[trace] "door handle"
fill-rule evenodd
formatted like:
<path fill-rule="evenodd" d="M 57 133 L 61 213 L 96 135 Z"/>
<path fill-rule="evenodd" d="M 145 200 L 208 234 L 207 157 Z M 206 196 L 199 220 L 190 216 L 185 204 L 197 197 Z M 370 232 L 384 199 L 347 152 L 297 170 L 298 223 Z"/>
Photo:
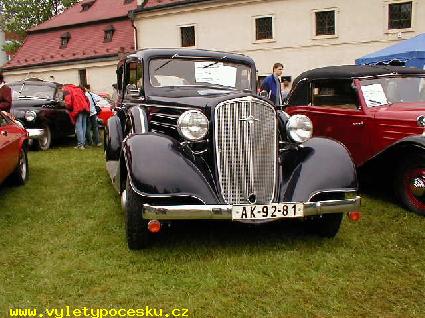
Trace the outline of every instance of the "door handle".
<path fill-rule="evenodd" d="M 1 131 L 0 134 L 3 136 L 7 136 L 8 134 L 8 132 L 6 131 Z"/>
<path fill-rule="evenodd" d="M 358 122 L 355 122 L 351 124 L 354 126 L 363 126 L 364 124 L 364 122 L 362 121 Z"/>

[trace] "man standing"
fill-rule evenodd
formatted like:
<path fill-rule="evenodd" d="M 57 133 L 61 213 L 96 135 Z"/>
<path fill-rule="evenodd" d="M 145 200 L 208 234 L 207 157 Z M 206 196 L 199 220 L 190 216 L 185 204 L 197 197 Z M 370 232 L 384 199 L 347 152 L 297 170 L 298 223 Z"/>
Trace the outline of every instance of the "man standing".
<path fill-rule="evenodd" d="M 90 90 L 90 85 L 86 83 L 85 88 L 85 94 L 90 104 L 90 113 L 88 117 L 87 122 L 86 140 L 88 145 L 94 145 L 99 146 L 103 145 L 99 142 L 99 136 L 97 118 L 96 104 L 100 101 L 100 97 L 92 92 Z"/>
<path fill-rule="evenodd" d="M 75 125 L 75 129 L 77 138 L 77 146 L 74 148 L 81 149 L 85 149 L 85 144 L 86 128 L 87 118 L 90 111 L 90 105 L 88 100 L 85 95 L 84 88 L 70 84 L 63 87 L 65 104 L 67 108 L 70 112 L 70 116 L 72 121 Z"/>
<path fill-rule="evenodd" d="M 0 73 L 0 111 L 3 111 L 10 112 L 10 110 L 12 102 L 12 93 L 11 88 L 6 85 L 4 81 L 4 78 L 2 73 Z"/>
<path fill-rule="evenodd" d="M 261 85 L 261 91 L 266 91 L 268 94 L 270 100 L 275 103 L 276 106 L 282 106 L 281 86 L 279 78 L 282 76 L 283 72 L 283 64 L 279 63 L 275 63 L 273 66 L 273 74 L 270 75 L 265 78 Z"/>

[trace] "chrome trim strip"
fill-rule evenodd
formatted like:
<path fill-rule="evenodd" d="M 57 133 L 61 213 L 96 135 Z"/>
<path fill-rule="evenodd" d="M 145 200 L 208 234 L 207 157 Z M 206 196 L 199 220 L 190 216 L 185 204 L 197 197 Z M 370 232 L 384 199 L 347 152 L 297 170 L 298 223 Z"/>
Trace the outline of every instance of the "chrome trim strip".
<path fill-rule="evenodd" d="M 138 107 L 139 113 L 142 129 L 142 133 L 144 133 L 148 132 L 148 125 L 146 113 L 140 106 Z"/>
<path fill-rule="evenodd" d="M 192 205 L 170 206 L 153 206 L 145 204 L 142 214 L 143 218 L 149 220 L 228 220 L 232 220 L 232 205 Z M 358 209 L 361 205 L 361 197 L 357 195 L 355 199 L 333 200 L 313 202 L 307 202 L 303 203 L 304 207 L 304 217 L 309 216 L 313 216 L 326 214 L 350 212 Z M 260 219 L 257 221 L 271 221 L 280 220 L 283 218 L 278 218 L 274 219 Z"/>
<path fill-rule="evenodd" d="M 44 133 L 44 129 L 26 129 L 28 133 L 30 139 L 39 139 L 43 137 L 45 132 Z"/>
<path fill-rule="evenodd" d="M 354 188 L 349 188 L 347 189 L 338 189 L 320 190 L 316 191 L 312 193 L 309 197 L 307 201 L 311 201 L 313 197 L 323 193 L 338 193 L 353 194 L 357 194 L 358 190 Z"/>
<path fill-rule="evenodd" d="M 155 125 L 170 129 L 177 130 L 177 129 L 176 125 L 169 124 L 167 123 L 159 122 L 151 120 L 150 123 L 151 125 Z"/>

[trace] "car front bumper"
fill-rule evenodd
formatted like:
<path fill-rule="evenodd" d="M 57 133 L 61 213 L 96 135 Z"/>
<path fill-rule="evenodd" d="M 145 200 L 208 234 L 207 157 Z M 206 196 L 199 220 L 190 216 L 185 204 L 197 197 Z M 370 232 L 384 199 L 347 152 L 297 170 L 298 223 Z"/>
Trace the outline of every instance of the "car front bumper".
<path fill-rule="evenodd" d="M 155 206 L 144 204 L 143 218 L 149 220 L 232 220 L 232 205 L 193 205 L 171 206 Z M 357 211 L 361 204 L 361 197 L 357 195 L 354 199 L 332 200 L 302 203 L 304 207 L 303 217 L 304 217 L 335 213 L 342 213 L 346 212 Z M 275 219 L 266 219 L 270 221 Z"/>
<path fill-rule="evenodd" d="M 26 129 L 28 132 L 30 140 L 31 139 L 39 139 L 43 137 L 45 132 L 44 129 Z"/>

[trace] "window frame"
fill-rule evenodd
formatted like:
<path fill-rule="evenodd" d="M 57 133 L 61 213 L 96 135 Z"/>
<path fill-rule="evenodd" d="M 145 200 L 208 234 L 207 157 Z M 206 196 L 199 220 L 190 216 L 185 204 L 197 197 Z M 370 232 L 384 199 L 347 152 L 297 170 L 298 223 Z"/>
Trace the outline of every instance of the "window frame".
<path fill-rule="evenodd" d="M 196 48 L 197 46 L 198 41 L 197 36 L 197 25 L 195 24 L 185 24 L 183 25 L 178 25 L 179 41 L 179 47 L 184 48 Z M 194 32 L 194 45 L 190 46 L 183 46 L 182 29 L 185 28 L 192 28 L 193 26 Z"/>
<path fill-rule="evenodd" d="M 311 36 L 313 40 L 330 39 L 334 39 L 339 37 L 339 16 L 340 12 L 339 8 L 335 7 L 327 7 L 329 8 L 325 8 L 315 9 L 311 10 Z M 316 13 L 320 12 L 324 12 L 326 11 L 333 11 L 334 13 L 334 34 L 328 35 L 317 35 L 316 24 Z"/>
<path fill-rule="evenodd" d="M 384 20 L 384 24 L 383 26 L 385 35 L 386 34 L 398 34 L 399 39 L 403 33 L 414 32 L 415 32 L 416 20 L 417 4 L 417 0 L 387 0 L 385 1 L 384 2 Z M 407 2 L 411 2 L 412 4 L 411 17 L 411 28 L 395 29 L 390 29 L 389 27 L 390 9 L 390 5 L 406 3 Z"/>
<path fill-rule="evenodd" d="M 260 15 L 252 16 L 252 36 L 253 38 L 252 43 L 257 44 L 265 43 L 276 42 L 276 19 L 274 14 L 263 14 L 265 15 Z M 262 18 L 271 18 L 272 24 L 272 38 L 266 39 L 257 39 L 257 25 L 256 21 Z"/>

